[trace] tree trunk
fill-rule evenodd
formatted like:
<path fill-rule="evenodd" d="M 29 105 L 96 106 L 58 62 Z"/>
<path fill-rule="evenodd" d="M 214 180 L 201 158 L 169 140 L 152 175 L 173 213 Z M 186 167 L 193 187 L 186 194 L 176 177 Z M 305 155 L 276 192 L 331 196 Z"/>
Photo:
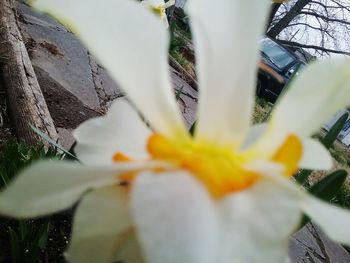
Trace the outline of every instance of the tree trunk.
<path fill-rule="evenodd" d="M 42 141 L 47 147 L 47 143 L 40 138 L 37 134 L 33 132 L 29 125 L 30 124 L 36 127 L 53 139 L 57 140 L 58 136 L 52 119 L 38 82 L 30 60 L 21 34 L 17 24 L 17 20 L 15 14 L 15 5 L 13 0 L 0 0 L 0 53 L 2 57 L 1 73 L 3 74 L 3 78 L 8 97 L 10 114 L 18 139 L 25 142 L 30 145 L 36 145 Z"/>
<path fill-rule="evenodd" d="M 288 13 L 273 27 L 267 32 L 267 35 L 272 38 L 276 38 L 281 31 L 288 26 L 291 21 L 299 14 L 304 7 L 312 1 L 313 0 L 298 0 Z"/>

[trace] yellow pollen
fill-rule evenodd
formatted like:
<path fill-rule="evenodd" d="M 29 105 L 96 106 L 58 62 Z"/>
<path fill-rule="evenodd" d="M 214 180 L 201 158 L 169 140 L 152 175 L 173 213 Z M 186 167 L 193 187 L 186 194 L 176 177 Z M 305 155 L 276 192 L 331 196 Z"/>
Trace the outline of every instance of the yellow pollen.
<path fill-rule="evenodd" d="M 159 6 L 152 6 L 151 9 L 153 13 L 161 17 L 163 17 L 165 14 L 165 10 L 163 6 L 161 5 L 157 5 Z"/>
<path fill-rule="evenodd" d="M 112 158 L 112 161 L 115 162 L 128 162 L 132 161 L 132 159 L 126 155 L 120 152 L 118 152 L 114 154 Z"/>
<path fill-rule="evenodd" d="M 137 176 L 137 172 L 128 172 L 121 175 L 118 175 L 119 183 L 120 186 L 124 187 L 127 192 L 130 191 L 130 187 L 132 183 L 136 177 Z M 112 157 L 112 161 L 116 163 L 121 162 L 132 162 L 133 160 L 128 156 L 121 152 L 116 152 Z"/>

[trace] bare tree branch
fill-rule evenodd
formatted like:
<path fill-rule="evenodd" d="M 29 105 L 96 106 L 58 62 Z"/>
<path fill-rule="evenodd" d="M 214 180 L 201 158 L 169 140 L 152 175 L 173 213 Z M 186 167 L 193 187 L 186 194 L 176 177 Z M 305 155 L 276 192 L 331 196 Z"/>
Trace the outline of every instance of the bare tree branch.
<path fill-rule="evenodd" d="M 288 46 L 304 48 L 309 49 L 314 49 L 325 52 L 337 54 L 341 54 L 348 55 L 350 56 L 350 52 L 325 48 L 319 46 L 313 45 L 304 44 L 296 42 L 291 41 L 281 40 L 279 39 L 278 41 L 283 44 Z"/>

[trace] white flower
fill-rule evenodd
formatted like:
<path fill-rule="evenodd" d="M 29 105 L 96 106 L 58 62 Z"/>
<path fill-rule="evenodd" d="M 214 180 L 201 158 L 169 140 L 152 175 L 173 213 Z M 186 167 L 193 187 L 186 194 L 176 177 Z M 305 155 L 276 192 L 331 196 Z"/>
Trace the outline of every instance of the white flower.
<path fill-rule="evenodd" d="M 294 82 L 285 96 L 276 107 L 268 124 L 251 126 L 259 42 L 270 2 L 266 0 L 221 0 L 219 4 L 211 0 L 188 0 L 188 9 L 196 48 L 200 94 L 197 129 L 193 139 L 187 132 L 173 96 L 168 69 L 168 35 L 162 21 L 133 1 L 119 0 L 37 0 L 33 5 L 39 10 L 53 14 L 72 29 L 98 58 L 126 91 L 130 99 L 151 125 L 152 129 L 147 128 L 127 102 L 116 102 L 105 117 L 90 120 L 80 126 L 74 133 L 78 143 L 76 152 L 83 165 L 65 162 L 47 161 L 40 162 L 25 170 L 0 196 L 0 214 L 19 218 L 41 216 L 65 209 L 82 198 L 75 215 L 72 237 L 67 257 L 70 262 L 110 262 L 116 259 L 124 262 L 179 263 L 283 262 L 287 256 L 288 238 L 298 226 L 302 213 L 308 214 L 333 240 L 350 244 L 350 214 L 342 209 L 331 206 L 310 196 L 289 178 L 297 168 L 326 169 L 331 168 L 331 158 L 321 144 L 309 137 L 335 112 L 350 103 L 350 59 L 327 60 L 311 64 Z"/>
<path fill-rule="evenodd" d="M 163 20 L 166 25 L 167 28 L 169 25 L 166 14 L 166 9 L 174 5 L 175 5 L 175 0 L 170 0 L 165 3 L 164 0 L 144 0 L 140 3 L 157 15 Z"/>

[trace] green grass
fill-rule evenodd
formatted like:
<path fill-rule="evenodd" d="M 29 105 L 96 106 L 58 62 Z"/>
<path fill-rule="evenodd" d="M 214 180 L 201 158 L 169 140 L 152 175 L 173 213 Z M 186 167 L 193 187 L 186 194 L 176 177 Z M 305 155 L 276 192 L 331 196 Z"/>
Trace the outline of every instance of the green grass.
<path fill-rule="evenodd" d="M 33 220 L 24 220 L 10 221 L 7 229 L 9 237 L 9 242 L 11 250 L 11 263 L 27 263 L 38 262 L 38 257 L 41 251 L 45 250 L 48 238 L 50 223 L 50 219 L 46 218 L 47 219 Z M 36 147 L 30 147 L 16 141 L 12 140 L 4 147 L 0 156 L 0 188 L 5 188 L 17 175 L 21 170 L 39 159 L 61 159 L 65 156 L 58 151 L 57 148 L 51 147 L 46 151 L 43 145 L 39 145 Z"/>
<path fill-rule="evenodd" d="M 340 190 L 339 192 L 334 199 L 333 202 L 338 205 L 345 208 L 350 209 L 350 188 L 347 186 L 343 186 Z"/>
<path fill-rule="evenodd" d="M 177 33 L 183 36 L 188 40 L 191 40 L 192 38 L 191 32 L 189 32 L 183 29 L 177 24 L 175 22 L 175 31 L 177 31 Z"/>
<path fill-rule="evenodd" d="M 186 40 L 190 38 L 185 34 L 188 33 L 180 28 L 175 24 L 175 30 L 177 34 L 172 34 L 172 38 L 170 43 L 169 52 L 169 53 L 183 68 L 188 71 L 190 70 L 192 66 L 192 62 L 187 59 L 180 51 L 182 48 L 186 48 L 188 40 Z"/>
<path fill-rule="evenodd" d="M 36 147 L 29 147 L 22 143 L 18 143 L 16 140 L 11 140 L 3 149 L 0 155 L 0 189 L 7 185 L 18 173 L 21 170 L 25 167 L 29 165 L 34 161 L 47 158 L 52 159 L 61 159 L 65 156 L 58 152 L 56 148 L 51 147 L 46 151 L 43 145 L 39 145 Z"/>
<path fill-rule="evenodd" d="M 329 149 L 329 150 L 333 158 L 339 162 L 341 164 L 345 166 L 350 167 L 350 151 L 347 149 L 341 149 L 340 147 L 334 146 Z"/>
<path fill-rule="evenodd" d="M 261 123 L 266 121 L 272 108 L 272 104 L 271 104 L 267 101 L 261 98 L 256 97 L 256 101 L 253 116 L 253 123 Z"/>
<path fill-rule="evenodd" d="M 189 71 L 191 68 L 192 63 L 185 58 L 180 52 L 174 52 L 172 55 L 172 56 L 185 70 Z"/>
<path fill-rule="evenodd" d="M 186 46 L 186 42 L 180 37 L 178 37 L 174 36 L 170 44 L 169 53 L 184 69 L 189 70 L 190 70 L 191 66 L 192 63 L 186 59 L 180 51 L 181 48 Z"/>
<path fill-rule="evenodd" d="M 179 36 L 173 36 L 171 40 L 169 50 L 170 54 L 177 51 L 182 47 L 185 47 L 186 46 L 186 42 L 181 36 L 181 35 Z"/>

